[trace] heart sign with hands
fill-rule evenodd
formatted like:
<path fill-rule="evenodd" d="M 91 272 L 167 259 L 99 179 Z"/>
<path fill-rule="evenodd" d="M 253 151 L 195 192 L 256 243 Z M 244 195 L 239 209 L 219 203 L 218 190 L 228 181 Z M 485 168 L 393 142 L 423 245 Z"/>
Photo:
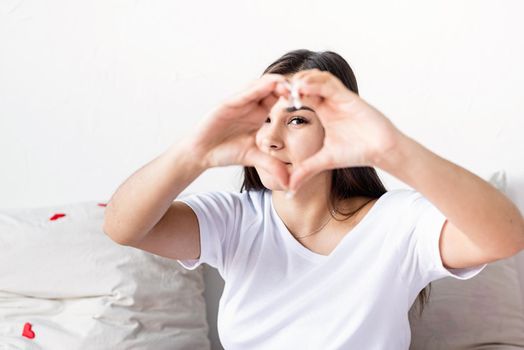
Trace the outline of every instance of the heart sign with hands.
<path fill-rule="evenodd" d="M 376 165 L 376 157 L 383 156 L 394 147 L 398 138 L 401 133 L 388 118 L 379 111 L 346 87 L 340 80 L 329 72 L 312 69 L 298 72 L 292 76 L 292 82 L 298 89 L 302 104 L 314 109 L 324 129 L 324 138 L 322 147 L 314 154 L 296 164 L 290 176 L 288 188 L 292 194 L 313 176 L 325 170 L 340 168 L 372 166 Z M 286 83 L 279 83 L 276 88 L 276 95 L 286 97 L 292 101 L 291 93 Z"/>

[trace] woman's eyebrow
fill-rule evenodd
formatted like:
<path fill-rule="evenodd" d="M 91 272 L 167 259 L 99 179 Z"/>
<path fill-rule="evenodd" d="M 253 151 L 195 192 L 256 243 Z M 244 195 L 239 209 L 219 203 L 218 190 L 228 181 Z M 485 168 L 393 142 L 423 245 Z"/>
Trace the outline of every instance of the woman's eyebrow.
<path fill-rule="evenodd" d="M 308 110 L 314 112 L 315 112 L 314 110 L 309 107 L 305 106 L 302 106 L 302 107 L 298 109 L 293 106 L 289 107 L 284 108 L 285 112 L 291 113 L 292 112 L 300 110 Z"/>

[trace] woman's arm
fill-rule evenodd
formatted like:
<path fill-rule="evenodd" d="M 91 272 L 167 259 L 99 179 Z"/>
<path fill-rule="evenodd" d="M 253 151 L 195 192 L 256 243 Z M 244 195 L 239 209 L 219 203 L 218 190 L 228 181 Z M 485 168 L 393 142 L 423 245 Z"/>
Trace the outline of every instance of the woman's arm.
<path fill-rule="evenodd" d="M 447 219 L 440 237 L 440 251 L 444 265 L 449 268 L 469 267 L 511 256 L 524 249 L 524 219 L 516 206 L 498 190 L 474 174 L 440 157 L 405 135 L 385 116 L 355 93 L 346 88 L 340 80 L 328 72 L 314 69 L 296 73 L 291 80 L 300 80 L 298 89 L 304 104 L 314 109 L 324 128 L 324 143 L 319 151 L 296 165 L 290 176 L 289 190 L 292 194 L 312 177 L 323 170 L 361 166 L 377 166 L 409 185 L 426 197 Z"/>
<path fill-rule="evenodd" d="M 142 240 L 161 219 L 172 204 L 174 199 L 202 173 L 206 170 L 205 166 L 199 162 L 199 158 L 193 155 L 194 150 L 184 141 L 173 145 L 167 150 L 131 175 L 124 183 L 120 185 L 110 200 L 105 211 L 104 230 L 109 237 L 120 244 L 130 245 Z"/>
<path fill-rule="evenodd" d="M 417 190 L 440 210 L 448 220 L 443 229 L 440 240 L 440 252 L 445 266 L 449 268 L 458 268 L 474 266 L 512 256 L 524 249 L 524 219 L 518 208 L 502 193 L 490 184 L 467 170 L 435 154 L 399 131 L 397 141 L 390 151 L 377 155 L 375 165 Z"/>

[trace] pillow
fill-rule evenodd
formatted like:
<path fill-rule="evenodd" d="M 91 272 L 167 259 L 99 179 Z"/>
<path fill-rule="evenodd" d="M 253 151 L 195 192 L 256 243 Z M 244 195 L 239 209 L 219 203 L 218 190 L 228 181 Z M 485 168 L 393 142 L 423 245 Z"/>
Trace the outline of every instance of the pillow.
<path fill-rule="evenodd" d="M 205 308 L 203 270 L 199 269 L 191 271 L 182 268 L 176 261 L 115 243 L 102 231 L 105 205 L 90 201 L 50 207 L 0 210 L 0 343 L 10 349 L 210 349 Z"/>
<path fill-rule="evenodd" d="M 524 294 L 519 274 L 519 261 L 524 255 L 524 251 L 515 256 L 489 263 L 483 271 L 470 280 L 458 280 L 448 277 L 432 282 L 429 301 L 425 306 L 422 314 L 419 318 L 419 307 L 417 301 L 412 307 L 409 314 L 412 335 L 411 350 L 501 349 L 524 349 Z M 505 172 L 497 172 L 491 177 L 490 182 L 501 191 L 505 193 Z"/>

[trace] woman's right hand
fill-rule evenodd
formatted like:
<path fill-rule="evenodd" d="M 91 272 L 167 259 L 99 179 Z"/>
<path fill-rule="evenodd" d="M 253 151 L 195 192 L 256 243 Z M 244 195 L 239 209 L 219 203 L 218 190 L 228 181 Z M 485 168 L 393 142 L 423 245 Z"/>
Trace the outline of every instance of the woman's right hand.
<path fill-rule="evenodd" d="M 289 175 L 286 164 L 264 152 L 256 145 L 255 138 L 257 132 L 266 120 L 272 107 L 280 97 L 277 91 L 277 84 L 286 80 L 284 76 L 277 74 L 265 74 L 250 85 L 247 90 L 225 101 L 211 112 L 197 128 L 196 132 L 190 137 L 191 147 L 196 157 L 201 159 L 204 169 L 231 165 L 256 166 L 277 177 L 283 187 L 288 188 Z"/>

